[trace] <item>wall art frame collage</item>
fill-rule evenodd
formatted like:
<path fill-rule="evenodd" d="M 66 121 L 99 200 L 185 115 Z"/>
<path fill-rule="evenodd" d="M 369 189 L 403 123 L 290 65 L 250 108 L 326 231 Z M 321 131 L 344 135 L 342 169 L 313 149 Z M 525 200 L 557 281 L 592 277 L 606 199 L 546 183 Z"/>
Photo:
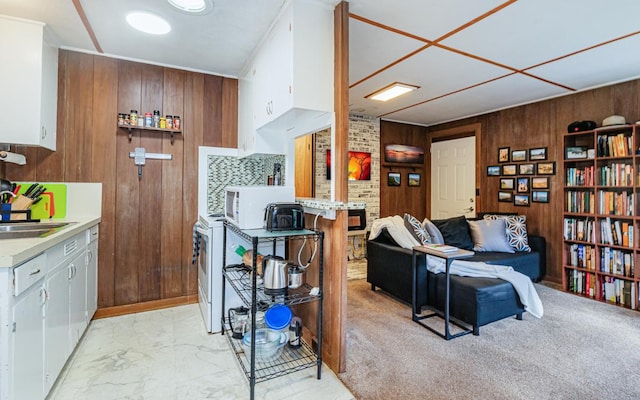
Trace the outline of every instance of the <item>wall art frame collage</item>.
<path fill-rule="evenodd" d="M 555 175 L 556 171 L 556 162 L 548 160 L 548 147 L 539 147 L 513 150 L 509 147 L 499 147 L 498 152 L 497 164 L 487 166 L 487 177 L 499 177 L 498 201 L 512 203 L 516 206 L 529 206 L 533 203 L 549 203 L 550 185 L 550 176 Z"/>

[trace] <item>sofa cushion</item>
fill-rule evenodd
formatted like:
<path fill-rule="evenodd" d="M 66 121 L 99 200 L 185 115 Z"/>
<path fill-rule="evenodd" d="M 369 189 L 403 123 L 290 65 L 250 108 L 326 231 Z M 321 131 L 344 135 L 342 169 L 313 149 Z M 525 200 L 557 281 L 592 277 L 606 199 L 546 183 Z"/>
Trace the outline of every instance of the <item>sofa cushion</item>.
<path fill-rule="evenodd" d="M 531 248 L 528 243 L 528 236 L 526 224 L 526 216 L 522 215 L 505 215 L 490 214 L 484 215 L 484 219 L 491 220 L 504 219 L 506 224 L 506 233 L 508 241 L 514 250 L 524 252 L 530 252 Z"/>
<path fill-rule="evenodd" d="M 408 213 L 404 213 L 404 224 L 407 229 L 418 242 L 424 245 L 425 244 L 431 243 L 431 237 L 427 231 L 420 222 L 420 221 Z"/>
<path fill-rule="evenodd" d="M 425 218 L 422 223 L 423 227 L 426 229 L 429 234 L 431 238 L 431 243 L 436 244 L 444 244 L 444 239 L 441 232 L 439 230 L 433 222 L 426 218 Z"/>
<path fill-rule="evenodd" d="M 495 220 L 469 220 L 468 222 L 472 239 L 474 244 L 473 250 L 482 252 L 487 251 L 491 251 L 513 253 L 514 250 L 507 239 L 504 219 L 497 219 Z"/>
<path fill-rule="evenodd" d="M 442 234 L 445 244 L 468 250 L 472 250 L 473 246 L 473 242 L 470 235 L 469 226 L 465 217 L 463 216 L 459 216 L 441 220 L 434 220 L 432 221 Z"/>

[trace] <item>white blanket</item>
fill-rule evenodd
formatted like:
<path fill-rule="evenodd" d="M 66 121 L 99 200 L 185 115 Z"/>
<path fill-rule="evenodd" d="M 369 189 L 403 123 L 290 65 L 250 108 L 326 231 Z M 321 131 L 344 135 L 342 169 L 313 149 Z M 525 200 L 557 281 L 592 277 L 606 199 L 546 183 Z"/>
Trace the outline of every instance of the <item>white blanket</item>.
<path fill-rule="evenodd" d="M 385 227 L 389 233 L 399 246 L 406 249 L 412 249 L 413 247 L 421 245 L 408 230 L 404 224 L 404 219 L 398 215 L 380 218 L 373 221 L 370 232 L 369 239 L 374 239 L 379 236 L 379 235 Z"/>
<path fill-rule="evenodd" d="M 482 262 L 474 262 L 459 260 L 455 260 L 451 263 L 450 270 L 451 274 L 462 276 L 499 278 L 511 283 L 518 294 L 525 310 L 535 317 L 540 318 L 543 316 L 543 306 L 539 297 L 529 277 L 516 271 L 511 266 L 496 265 L 492 265 Z M 433 273 L 446 273 L 446 265 L 444 260 L 437 257 L 427 256 L 427 269 Z"/>

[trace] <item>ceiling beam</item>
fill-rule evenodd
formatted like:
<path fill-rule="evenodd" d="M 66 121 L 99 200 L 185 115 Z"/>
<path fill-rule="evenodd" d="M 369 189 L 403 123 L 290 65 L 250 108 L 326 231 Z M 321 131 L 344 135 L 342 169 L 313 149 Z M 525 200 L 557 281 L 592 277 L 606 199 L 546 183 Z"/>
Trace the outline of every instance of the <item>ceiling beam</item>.
<path fill-rule="evenodd" d="M 80 3 L 80 0 L 72 0 L 74 6 L 85 28 L 86 29 L 97 52 L 104 53 L 90 24 L 82 6 Z"/>

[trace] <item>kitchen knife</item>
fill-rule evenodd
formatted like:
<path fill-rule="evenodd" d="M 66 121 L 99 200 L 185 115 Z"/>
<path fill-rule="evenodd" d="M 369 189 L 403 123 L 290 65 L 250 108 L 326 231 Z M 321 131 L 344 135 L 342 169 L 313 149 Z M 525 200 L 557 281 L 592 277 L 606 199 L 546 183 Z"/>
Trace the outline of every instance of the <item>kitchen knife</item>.
<path fill-rule="evenodd" d="M 42 186 L 41 186 L 33 192 L 30 197 L 35 200 L 37 200 L 41 194 L 45 191 L 46 191 L 46 187 Z"/>
<path fill-rule="evenodd" d="M 30 194 L 37 188 L 39 184 L 37 183 L 33 183 L 35 184 L 31 184 L 29 187 L 23 194 L 25 197 L 29 197 Z"/>

